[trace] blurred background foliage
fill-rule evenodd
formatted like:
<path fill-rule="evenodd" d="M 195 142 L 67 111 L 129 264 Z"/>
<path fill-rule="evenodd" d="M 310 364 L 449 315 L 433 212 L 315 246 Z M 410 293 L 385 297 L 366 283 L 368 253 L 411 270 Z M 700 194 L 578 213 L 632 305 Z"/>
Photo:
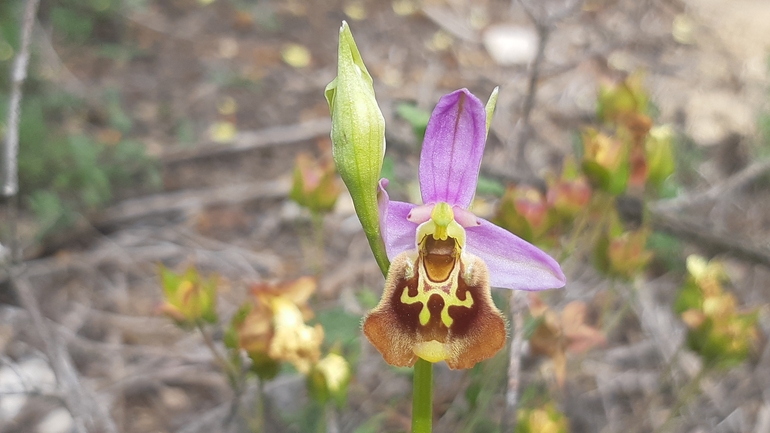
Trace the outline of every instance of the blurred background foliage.
<path fill-rule="evenodd" d="M 159 168 L 155 159 L 147 154 L 144 144 L 133 137 L 133 121 L 123 107 L 121 89 L 110 88 L 97 95 L 70 93 L 54 82 L 48 63 L 40 59 L 46 55 L 39 44 L 32 44 L 32 57 L 21 106 L 22 115 L 19 127 L 19 158 L 18 162 L 21 200 L 23 205 L 36 214 L 40 225 L 39 235 L 43 236 L 74 224 L 79 216 L 102 208 L 116 199 L 139 191 L 157 189 L 161 183 Z M 92 47 L 107 57 L 132 50 L 124 44 L 119 8 L 127 7 L 124 3 L 110 0 L 66 0 L 53 3 L 43 2 L 39 13 L 40 25 L 49 33 L 51 38 L 69 49 L 86 49 Z M 11 69 L 20 31 L 21 1 L 7 1 L 0 4 L 0 121 L 5 122 L 7 115 Z"/>

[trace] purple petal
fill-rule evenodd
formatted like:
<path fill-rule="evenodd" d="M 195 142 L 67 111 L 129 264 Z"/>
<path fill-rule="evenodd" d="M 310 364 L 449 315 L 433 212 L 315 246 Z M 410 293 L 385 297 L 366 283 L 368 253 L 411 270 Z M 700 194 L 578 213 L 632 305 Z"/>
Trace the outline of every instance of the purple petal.
<path fill-rule="evenodd" d="M 387 193 L 385 189 L 388 183 L 388 179 L 382 179 L 379 185 L 378 202 L 380 217 L 380 228 L 388 257 L 392 261 L 396 256 L 402 252 L 416 248 L 415 238 L 417 225 L 407 220 L 409 214 L 416 205 L 408 203 L 395 201 L 390 201 Z"/>
<path fill-rule="evenodd" d="M 563 287 L 566 283 L 566 279 L 558 263 L 546 253 L 509 232 L 479 217 L 480 226 L 466 228 L 467 237 L 466 246 L 468 252 L 481 258 L 487 264 L 490 274 L 490 286 L 495 287 L 533 291 Z"/>
<path fill-rule="evenodd" d="M 474 195 L 486 137 L 486 116 L 484 104 L 466 89 L 461 89 L 442 97 L 433 111 L 427 127 L 420 160 L 419 175 L 422 198 L 425 204 L 444 202 L 467 209 L 470 205 Z"/>

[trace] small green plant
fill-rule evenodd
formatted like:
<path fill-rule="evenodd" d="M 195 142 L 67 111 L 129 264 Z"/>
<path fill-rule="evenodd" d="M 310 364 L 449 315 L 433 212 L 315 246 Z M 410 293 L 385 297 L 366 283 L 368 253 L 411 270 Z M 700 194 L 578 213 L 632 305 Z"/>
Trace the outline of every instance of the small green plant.
<path fill-rule="evenodd" d="M 758 339 L 758 311 L 739 311 L 735 297 L 724 289 L 724 285 L 729 281 L 722 264 L 716 260 L 707 261 L 704 257 L 693 255 L 687 258 L 688 279 L 680 290 L 674 309 L 680 315 L 688 328 L 687 345 L 701 356 L 709 367 L 727 368 L 745 361 L 752 351 Z"/>
<path fill-rule="evenodd" d="M 26 96 L 23 103 L 19 134 L 20 143 L 19 160 L 19 171 L 21 194 L 42 223 L 41 232 L 45 234 L 70 225 L 78 214 L 99 209 L 112 201 L 118 188 L 139 185 L 156 188 L 160 183 L 160 176 L 155 161 L 146 155 L 143 143 L 124 137 L 131 128 L 130 120 L 115 101 L 108 102 L 109 123 L 101 128 L 94 128 L 84 124 L 81 132 L 67 134 L 63 125 L 63 119 L 82 114 L 86 109 L 82 101 L 67 95 L 32 95 Z"/>
<path fill-rule="evenodd" d="M 569 433 L 569 425 L 566 417 L 563 413 L 559 411 L 553 403 L 547 403 L 539 407 L 530 409 L 520 409 L 518 413 L 518 422 L 515 433 Z"/>
<path fill-rule="evenodd" d="M 120 195 L 120 190 L 126 188 L 154 188 L 160 185 L 160 175 L 155 161 L 146 154 L 144 144 L 132 138 L 133 121 L 124 111 L 120 93 L 113 89 L 106 90 L 100 101 L 87 101 L 57 89 L 39 72 L 34 50 L 21 107 L 18 164 L 21 202 L 36 214 L 40 223 L 39 235 L 44 236 L 72 224 L 79 216 L 102 208 Z M 78 46 L 119 40 L 117 20 L 121 4 L 112 0 L 65 0 L 40 10 L 41 19 L 52 24 L 55 36 L 61 36 L 61 44 Z M 4 138 L 9 96 L 10 70 L 17 45 L 22 1 L 0 3 L 0 138 Z"/>

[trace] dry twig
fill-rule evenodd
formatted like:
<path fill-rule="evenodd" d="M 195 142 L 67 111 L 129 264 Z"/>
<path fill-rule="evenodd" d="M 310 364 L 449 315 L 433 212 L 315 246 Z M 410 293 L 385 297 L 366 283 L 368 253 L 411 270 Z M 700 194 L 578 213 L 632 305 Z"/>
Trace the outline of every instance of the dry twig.
<path fill-rule="evenodd" d="M 560 21 L 579 11 L 583 0 L 567 0 L 559 11 L 548 11 L 542 3 L 537 7 L 526 0 L 518 0 L 536 29 L 538 40 L 536 55 L 530 68 L 528 79 L 528 86 L 522 110 L 511 145 L 511 149 L 515 154 L 515 161 L 518 171 L 531 174 L 532 170 L 526 162 L 525 156 L 527 144 L 534 134 L 531 124 L 531 115 L 534 108 L 537 91 L 542 65 L 545 58 L 545 50 L 553 27 Z"/>
<path fill-rule="evenodd" d="M 506 400 L 505 413 L 503 421 L 504 426 L 502 431 L 511 431 L 515 430 L 517 420 L 518 398 L 518 391 L 520 380 L 520 374 L 522 350 L 524 341 L 524 316 L 527 306 L 526 293 L 522 291 L 511 291 L 509 299 L 511 317 L 513 332 L 510 349 L 510 354 L 508 370 L 508 384 L 506 392 Z"/>
<path fill-rule="evenodd" d="M 34 327 L 43 342 L 45 352 L 63 392 L 63 397 L 73 417 L 75 428 L 78 432 L 101 430 L 109 433 L 118 432 L 105 409 L 81 385 L 75 368 L 65 347 L 49 329 L 41 313 L 31 286 L 21 270 L 12 267 L 9 271 L 10 280 L 21 304 L 30 314 Z M 20 46 L 13 67 L 4 156 L 4 173 L 2 193 L 9 201 L 11 232 L 11 262 L 17 262 L 18 256 L 15 228 L 18 209 L 18 169 L 17 164 L 19 144 L 19 126 L 23 84 L 26 79 L 29 60 L 29 47 L 35 18 L 40 0 L 28 0 L 25 5 Z"/>
<path fill-rule="evenodd" d="M 742 170 L 703 192 L 679 197 L 654 203 L 650 207 L 653 224 L 657 229 L 668 232 L 676 236 L 693 242 L 706 248 L 729 253 L 737 257 L 770 267 L 770 247 L 756 244 L 753 240 L 737 236 L 733 233 L 718 232 L 711 228 L 698 223 L 689 218 L 681 218 L 679 215 L 692 206 L 706 202 L 712 202 L 729 195 L 737 190 L 750 184 L 763 175 L 770 172 L 770 160 L 763 160 L 751 164 Z"/>
<path fill-rule="evenodd" d="M 64 345 L 51 330 L 46 323 L 41 313 L 30 284 L 24 275 L 11 275 L 11 281 L 21 304 L 30 314 L 34 327 L 44 344 L 44 351 L 62 389 L 63 398 L 74 419 L 76 430 L 84 433 L 90 431 L 103 431 L 109 433 L 117 433 L 117 429 L 106 408 L 104 408 L 92 394 L 84 389 L 79 379 L 78 374 Z"/>
<path fill-rule="evenodd" d="M 237 154 L 243 152 L 260 148 L 283 144 L 296 143 L 311 139 L 329 133 L 331 128 L 331 122 L 327 117 L 308 121 L 292 125 L 272 127 L 256 131 L 242 131 L 237 133 L 233 141 L 225 145 L 215 145 L 211 144 L 199 146 L 193 149 L 183 149 L 165 153 L 161 158 L 164 164 L 171 164 L 191 161 L 218 156 Z"/>
<path fill-rule="evenodd" d="M 770 159 L 753 163 L 721 182 L 702 192 L 678 197 L 672 199 L 664 200 L 654 203 L 652 207 L 655 211 L 662 212 L 672 212 L 686 208 L 704 202 L 714 201 L 750 184 L 766 173 L 770 172 Z"/>
<path fill-rule="evenodd" d="M 652 223 L 655 229 L 667 232 L 679 238 L 690 241 L 704 248 L 717 252 L 724 252 L 736 257 L 766 266 L 770 269 L 770 247 L 758 245 L 752 240 L 738 236 L 734 233 L 718 232 L 711 228 L 693 221 L 688 218 L 682 218 L 672 213 L 653 209 L 652 214 Z"/>
<path fill-rule="evenodd" d="M 166 216 L 178 214 L 189 216 L 206 208 L 212 206 L 243 203 L 259 199 L 284 197 L 288 194 L 290 187 L 290 180 L 284 178 L 276 180 L 255 182 L 218 187 L 200 190 L 188 190 L 159 194 L 127 200 L 117 204 L 105 210 L 100 218 L 93 223 L 97 227 L 106 227 L 134 221 L 153 216 Z"/>

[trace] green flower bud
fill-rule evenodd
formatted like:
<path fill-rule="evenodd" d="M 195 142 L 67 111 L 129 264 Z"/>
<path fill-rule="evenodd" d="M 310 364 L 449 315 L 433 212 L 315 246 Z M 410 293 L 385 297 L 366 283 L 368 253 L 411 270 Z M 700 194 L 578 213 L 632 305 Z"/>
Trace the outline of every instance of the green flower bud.
<path fill-rule="evenodd" d="M 337 178 L 335 168 L 330 160 L 316 160 L 308 153 L 301 152 L 297 155 L 293 179 L 293 184 L 289 196 L 292 200 L 314 212 L 323 213 L 331 212 L 341 191 L 341 187 Z"/>
<path fill-rule="evenodd" d="M 594 186 L 613 195 L 618 195 L 624 192 L 628 186 L 630 172 L 629 161 L 629 150 L 621 141 L 614 137 L 609 136 L 592 128 L 588 128 L 582 132 L 583 156 L 582 167 L 584 172 Z"/>
<path fill-rule="evenodd" d="M 345 358 L 335 353 L 330 353 L 318 362 L 307 377 L 307 385 L 311 395 L 320 403 L 324 404 L 331 399 L 340 407 L 343 407 L 347 399 L 348 386 L 350 382 L 351 375 L 350 366 Z"/>
<path fill-rule="evenodd" d="M 338 76 L 325 88 L 325 95 L 330 109 L 332 120 L 331 137 L 333 145 L 333 157 L 338 170 L 351 195 L 357 213 L 379 265 L 383 271 L 387 269 L 388 263 L 383 243 L 380 235 L 377 190 L 385 149 L 385 130 L 384 119 L 376 101 L 371 77 L 364 64 L 347 23 L 343 21 L 340 31 L 338 55 Z"/>
<path fill-rule="evenodd" d="M 659 126 L 651 129 L 645 143 L 645 150 L 648 169 L 648 183 L 652 184 L 655 188 L 659 189 L 661 185 L 675 170 L 675 166 L 672 141 L 673 139 L 673 132 L 671 126 Z"/>
<path fill-rule="evenodd" d="M 216 296 L 218 280 L 216 276 L 204 278 L 193 266 L 182 274 L 178 274 L 160 265 L 159 270 L 164 297 L 164 302 L 160 305 L 158 311 L 172 318 L 180 327 L 189 328 L 204 322 L 216 323 L 218 319 L 216 311 Z"/>

